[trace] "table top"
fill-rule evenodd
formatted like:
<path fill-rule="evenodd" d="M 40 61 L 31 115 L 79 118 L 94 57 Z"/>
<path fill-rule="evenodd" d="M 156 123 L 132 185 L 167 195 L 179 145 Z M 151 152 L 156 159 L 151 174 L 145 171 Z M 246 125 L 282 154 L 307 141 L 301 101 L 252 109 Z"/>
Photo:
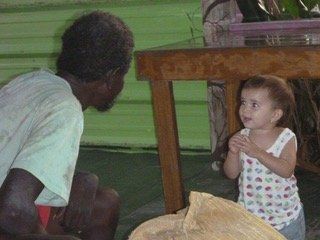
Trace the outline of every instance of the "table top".
<path fill-rule="evenodd" d="M 218 34 L 209 41 L 205 41 L 204 37 L 197 37 L 167 45 L 141 50 L 136 52 L 147 51 L 161 51 L 172 50 L 203 49 L 214 48 L 212 49 L 231 48 L 246 48 L 269 47 L 285 47 L 289 46 L 293 47 L 314 46 L 320 46 L 320 29 L 299 29 L 295 30 L 276 30 L 254 31 L 236 31 L 232 32 L 228 31 L 216 33 Z"/>
<path fill-rule="evenodd" d="M 244 79 L 257 74 L 272 74 L 289 79 L 304 78 L 320 79 L 320 29 L 298 29 L 300 30 L 255 31 L 223 32 L 219 33 L 207 43 L 203 37 L 194 38 L 184 41 L 168 45 L 137 51 L 135 53 L 137 73 L 138 80 L 156 81 L 185 80 L 206 80 L 210 79 L 227 80 L 231 81 Z"/>

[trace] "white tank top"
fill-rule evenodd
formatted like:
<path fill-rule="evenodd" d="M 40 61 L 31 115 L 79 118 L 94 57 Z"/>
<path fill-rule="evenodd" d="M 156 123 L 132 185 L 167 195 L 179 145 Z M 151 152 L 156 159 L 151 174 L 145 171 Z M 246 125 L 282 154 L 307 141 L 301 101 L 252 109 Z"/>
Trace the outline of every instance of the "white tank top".
<path fill-rule="evenodd" d="M 240 160 L 243 168 L 239 178 L 239 192 L 238 203 L 244 206 L 247 210 L 263 219 L 274 227 L 279 230 L 288 225 L 297 218 L 301 209 L 301 203 L 298 193 L 297 182 L 294 175 L 288 178 L 284 178 L 274 173 L 263 165 L 256 159 L 251 157 L 240 151 Z M 284 147 L 292 137 L 294 138 L 297 146 L 296 136 L 290 129 L 285 128 L 278 137 L 272 146 L 266 151 L 276 157 L 279 157 Z M 249 136 L 250 129 L 242 129 L 241 134 Z"/>

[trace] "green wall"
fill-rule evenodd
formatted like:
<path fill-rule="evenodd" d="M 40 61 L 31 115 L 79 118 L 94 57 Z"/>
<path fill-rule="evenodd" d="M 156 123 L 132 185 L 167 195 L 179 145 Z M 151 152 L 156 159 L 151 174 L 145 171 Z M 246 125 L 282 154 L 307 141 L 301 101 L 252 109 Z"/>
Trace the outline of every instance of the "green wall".
<path fill-rule="evenodd" d="M 33 0 L 0 0 L 0 82 L 5 83 L 15 75 L 41 67 L 55 68 L 55 59 L 60 49 L 60 37 L 64 29 L 75 18 L 85 11 L 99 9 L 111 12 L 122 18 L 133 31 L 137 50 L 168 44 L 191 38 L 190 26 L 194 25 L 196 35 L 201 35 L 201 19 L 200 0 L 186 1 L 153 1 L 137 0 L 125 1 L 53 0 L 49 1 Z M 85 112 L 85 129 L 82 139 L 82 145 L 120 146 L 139 147 L 152 147 L 156 146 L 149 86 L 147 82 L 136 81 L 134 62 L 126 78 L 125 88 L 114 108 L 107 114 L 98 113 L 94 109 L 90 109 Z M 179 82 L 174 85 L 180 141 L 181 148 L 209 149 L 209 127 L 206 100 L 206 82 L 195 83 L 191 82 Z M 191 15 L 192 21 L 187 17 Z"/>

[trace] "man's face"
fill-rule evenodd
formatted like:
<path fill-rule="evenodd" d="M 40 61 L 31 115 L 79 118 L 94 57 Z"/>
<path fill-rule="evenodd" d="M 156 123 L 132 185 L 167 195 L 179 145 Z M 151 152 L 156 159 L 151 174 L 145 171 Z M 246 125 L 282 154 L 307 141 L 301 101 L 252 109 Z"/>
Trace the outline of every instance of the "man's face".
<path fill-rule="evenodd" d="M 112 108 L 115 102 L 117 97 L 123 88 L 124 84 L 124 75 L 120 74 L 115 74 L 117 75 L 110 76 L 111 80 L 101 80 L 97 81 L 97 83 L 94 88 L 94 93 L 91 100 L 91 106 L 92 106 L 98 110 L 98 111 L 103 112 L 107 111 Z"/>

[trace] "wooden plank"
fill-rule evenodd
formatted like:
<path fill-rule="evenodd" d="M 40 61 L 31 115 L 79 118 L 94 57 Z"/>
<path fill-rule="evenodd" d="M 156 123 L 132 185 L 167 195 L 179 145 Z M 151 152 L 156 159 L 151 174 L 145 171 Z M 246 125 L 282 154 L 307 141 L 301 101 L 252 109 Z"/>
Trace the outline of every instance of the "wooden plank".
<path fill-rule="evenodd" d="M 257 48 L 200 48 L 196 50 L 189 49 L 178 49 L 174 51 L 166 50 L 162 51 L 152 50 L 144 52 L 137 52 L 136 57 L 139 62 L 139 66 L 137 66 L 138 74 L 138 79 L 143 80 L 151 79 L 154 81 L 186 80 L 223 79 L 232 79 L 236 81 L 246 79 L 257 74 L 271 74 L 290 79 L 306 78 L 313 79 L 320 79 L 320 56 L 318 53 L 320 47 L 283 47 L 279 48 L 263 47 Z"/>

